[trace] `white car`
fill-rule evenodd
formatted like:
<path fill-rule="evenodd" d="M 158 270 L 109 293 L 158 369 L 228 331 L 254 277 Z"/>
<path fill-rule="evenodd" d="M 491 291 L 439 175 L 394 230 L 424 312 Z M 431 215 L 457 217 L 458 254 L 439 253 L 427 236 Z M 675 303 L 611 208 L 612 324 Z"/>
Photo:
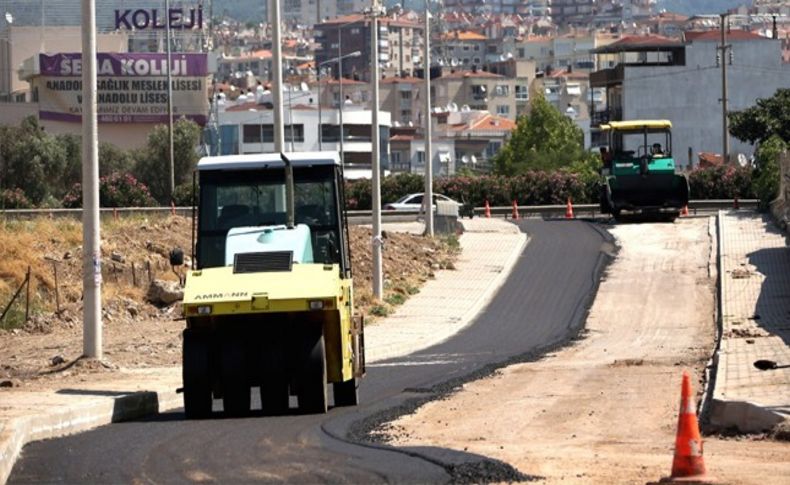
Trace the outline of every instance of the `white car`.
<path fill-rule="evenodd" d="M 416 211 L 422 210 L 424 193 L 413 193 L 402 197 L 395 202 L 386 204 L 382 207 L 385 210 Z M 443 201 L 455 203 L 460 206 L 461 204 L 441 194 L 434 193 L 433 196 L 434 200 L 433 207 L 435 211 L 436 205 L 436 201 Z"/>

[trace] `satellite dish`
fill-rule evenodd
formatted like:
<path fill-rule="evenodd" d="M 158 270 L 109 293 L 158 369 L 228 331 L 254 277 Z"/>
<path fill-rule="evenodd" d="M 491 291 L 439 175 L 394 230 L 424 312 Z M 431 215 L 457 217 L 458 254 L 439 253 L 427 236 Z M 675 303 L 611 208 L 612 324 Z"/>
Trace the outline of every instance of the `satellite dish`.
<path fill-rule="evenodd" d="M 5 15 L 5 19 L 8 24 L 12 24 L 14 20 L 14 19 L 13 15 L 9 12 L 6 12 Z"/>
<path fill-rule="evenodd" d="M 394 127 L 401 127 L 401 123 L 398 121 L 394 121 L 393 124 Z"/>
<path fill-rule="evenodd" d="M 456 58 L 452 58 L 454 59 L 451 59 L 451 66 L 454 67 L 458 66 L 458 60 Z"/>
<path fill-rule="evenodd" d="M 506 60 L 506 56 L 503 54 L 499 56 L 499 60 L 501 61 L 505 61 Z"/>
<path fill-rule="evenodd" d="M 486 86 L 482 85 L 480 87 L 480 91 L 484 93 L 488 90 L 487 89 Z"/>
<path fill-rule="evenodd" d="M 300 85 L 301 91 L 305 92 L 309 91 L 309 87 L 306 82 L 302 82 Z"/>
<path fill-rule="evenodd" d="M 456 112 L 458 111 L 458 105 L 454 102 L 452 102 L 451 105 L 451 110 L 449 111 Z"/>
<path fill-rule="evenodd" d="M 474 165 L 476 165 L 477 161 L 476 156 L 472 155 L 471 158 L 471 163 Z"/>
<path fill-rule="evenodd" d="M 510 52 L 509 51 L 506 55 L 506 59 L 511 59 L 513 58 L 513 54 Z"/>
<path fill-rule="evenodd" d="M 737 161 L 740 166 L 745 168 L 748 164 L 748 160 L 746 156 L 742 153 L 738 153 L 737 157 Z"/>
<path fill-rule="evenodd" d="M 411 121 L 408 122 L 408 127 L 413 127 L 413 122 Z"/>
<path fill-rule="evenodd" d="M 468 164 L 470 161 L 469 157 L 467 155 L 463 155 L 461 160 L 463 164 Z"/>
<path fill-rule="evenodd" d="M 467 106 L 466 104 L 462 106 L 461 111 L 462 112 L 470 112 L 471 110 L 471 109 L 468 104 Z"/>

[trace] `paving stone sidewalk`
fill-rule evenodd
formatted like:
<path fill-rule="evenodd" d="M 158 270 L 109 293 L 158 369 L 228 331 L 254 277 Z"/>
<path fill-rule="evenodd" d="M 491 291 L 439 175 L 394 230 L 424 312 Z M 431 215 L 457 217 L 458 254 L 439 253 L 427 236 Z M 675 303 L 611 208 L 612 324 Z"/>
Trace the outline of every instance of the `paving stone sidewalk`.
<path fill-rule="evenodd" d="M 742 432 L 756 432 L 763 431 L 790 417 L 790 249 L 787 245 L 785 235 L 775 227 L 768 217 L 750 212 L 732 212 L 720 213 L 721 247 L 722 342 L 717 357 L 717 374 L 711 407 L 710 424 L 721 429 L 736 428 Z M 759 360 L 769 360 L 777 363 L 778 369 L 760 371 L 753 364 Z"/>
<path fill-rule="evenodd" d="M 466 231 L 459 239 L 462 250 L 455 270 L 438 271 L 435 279 L 428 282 L 392 315 L 366 328 L 366 350 L 368 363 L 407 354 L 445 340 L 469 324 L 491 299 L 507 277 L 527 243 L 527 238 L 516 226 L 501 219 L 473 219 L 463 221 Z M 4 484 L 23 446 L 31 441 L 75 433 L 120 420 L 126 420 L 182 406 L 182 398 L 174 391 L 181 386 L 181 368 L 126 370 L 92 376 L 90 381 L 46 391 L 3 390 L 0 394 L 0 484 Z M 384 225 L 385 230 L 420 232 L 418 225 Z"/>

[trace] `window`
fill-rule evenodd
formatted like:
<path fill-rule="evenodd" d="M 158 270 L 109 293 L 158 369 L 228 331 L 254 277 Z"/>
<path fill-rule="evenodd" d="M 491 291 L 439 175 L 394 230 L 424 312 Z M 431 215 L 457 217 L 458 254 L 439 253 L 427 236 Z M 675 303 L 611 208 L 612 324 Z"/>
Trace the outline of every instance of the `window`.
<path fill-rule="evenodd" d="M 470 49 L 468 45 L 464 45 L 463 47 L 463 51 L 469 51 Z M 477 47 L 476 45 L 475 47 Z M 477 50 L 476 48 L 475 50 Z"/>
<path fill-rule="evenodd" d="M 485 154 L 487 159 L 489 159 L 497 154 L 501 148 L 502 143 L 499 141 L 490 141 L 486 148 Z"/>
<path fill-rule="evenodd" d="M 400 114 L 401 122 L 406 123 L 411 122 L 412 114 L 411 110 L 401 110 Z"/>
<path fill-rule="evenodd" d="M 480 46 L 476 44 L 475 46 L 474 44 L 474 49 L 472 50 L 477 51 L 481 50 L 480 49 Z"/>
<path fill-rule="evenodd" d="M 518 48 L 518 57 L 520 58 L 524 58 L 525 56 L 525 49 L 523 48 Z"/>
<path fill-rule="evenodd" d="M 487 46 L 487 53 L 492 54 L 496 54 L 498 49 L 498 47 L 496 44 L 492 44 Z"/>
<path fill-rule="evenodd" d="M 476 64 L 480 64 L 480 58 L 476 57 L 473 60 L 474 63 Z"/>
<path fill-rule="evenodd" d="M 507 85 L 497 85 L 495 88 L 495 94 L 498 96 L 509 96 L 509 86 Z"/>
<path fill-rule="evenodd" d="M 290 142 L 292 139 L 292 132 L 293 134 L 293 142 L 304 142 L 304 124 L 298 124 L 296 125 L 288 125 L 284 126 L 284 137 L 286 142 Z"/>
<path fill-rule="evenodd" d="M 245 124 L 243 127 L 243 143 L 273 143 L 274 137 L 273 125 L 269 124 Z"/>
<path fill-rule="evenodd" d="M 425 152 L 423 151 L 418 151 L 416 152 L 417 158 L 417 164 L 421 165 L 425 164 Z M 416 203 L 421 203 L 421 200 Z"/>
<path fill-rule="evenodd" d="M 485 85 L 475 85 L 471 87 L 472 95 L 473 99 L 478 100 L 483 99 L 486 97 L 487 89 Z"/>
<path fill-rule="evenodd" d="M 351 35 L 359 35 L 360 33 L 360 29 L 358 28 L 352 28 L 350 31 Z"/>
<path fill-rule="evenodd" d="M 403 100 L 411 100 L 411 91 L 407 91 L 403 90 L 405 91 L 400 91 L 400 98 Z"/>
<path fill-rule="evenodd" d="M 529 99 L 528 88 L 528 86 L 524 85 L 518 85 L 516 86 L 515 87 L 515 99 L 519 101 L 525 101 Z"/>
<path fill-rule="evenodd" d="M 496 110 L 497 115 L 507 116 L 510 113 L 508 105 L 497 105 Z"/>

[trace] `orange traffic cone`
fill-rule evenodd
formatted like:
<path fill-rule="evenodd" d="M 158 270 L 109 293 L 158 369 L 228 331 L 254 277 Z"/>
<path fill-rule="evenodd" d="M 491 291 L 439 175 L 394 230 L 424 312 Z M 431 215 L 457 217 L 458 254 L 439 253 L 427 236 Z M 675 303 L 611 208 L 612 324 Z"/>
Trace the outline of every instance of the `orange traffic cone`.
<path fill-rule="evenodd" d="M 703 445 L 700 433 L 694 404 L 689 373 L 684 370 L 683 375 L 680 408 L 674 456 L 671 476 L 671 480 L 680 479 L 687 479 L 703 483 L 710 480 L 707 476 L 703 456 Z"/>
<path fill-rule="evenodd" d="M 491 212 L 489 203 L 487 199 L 485 201 L 485 212 L 484 214 L 486 218 L 490 218 L 491 216 Z"/>
<path fill-rule="evenodd" d="M 512 217 L 514 220 L 518 220 L 520 218 L 518 210 L 517 202 L 515 199 L 513 202 L 512 213 Z"/>
<path fill-rule="evenodd" d="M 681 211 L 680 216 L 689 216 L 689 214 L 688 205 L 684 205 L 684 206 Z"/>
<path fill-rule="evenodd" d="M 565 217 L 567 219 L 573 219 L 574 217 L 572 202 L 570 196 L 567 200 L 567 204 L 566 208 Z"/>

